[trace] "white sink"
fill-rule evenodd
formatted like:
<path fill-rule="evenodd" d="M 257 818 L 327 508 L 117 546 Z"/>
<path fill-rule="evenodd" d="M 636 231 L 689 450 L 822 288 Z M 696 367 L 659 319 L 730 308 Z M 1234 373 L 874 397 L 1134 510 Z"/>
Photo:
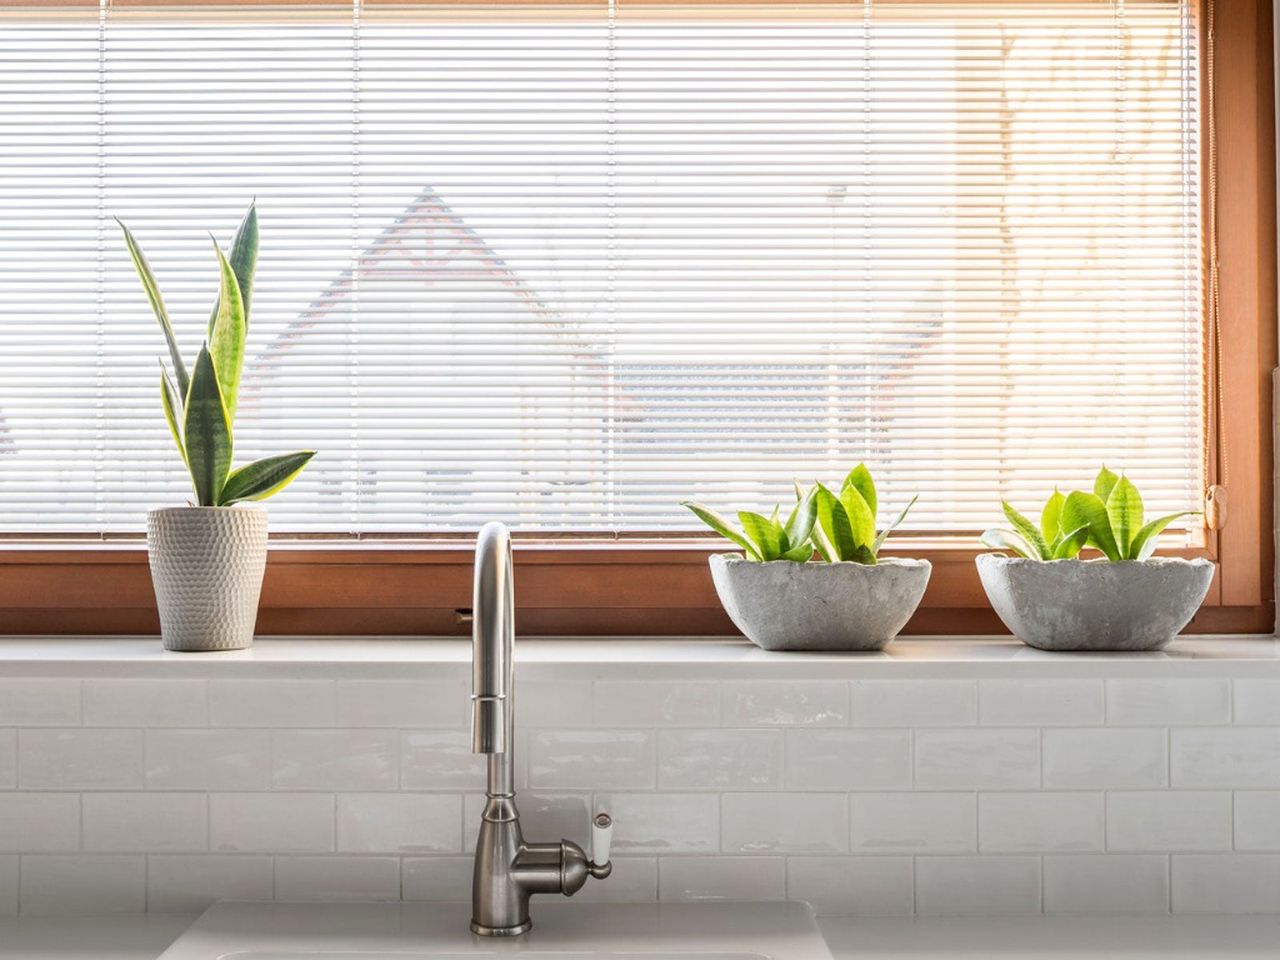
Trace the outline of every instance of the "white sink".
<path fill-rule="evenodd" d="M 480 938 L 469 933 L 470 910 L 467 904 L 222 902 L 210 908 L 161 956 L 160 960 L 481 960 L 515 958 L 526 960 L 831 960 L 831 955 L 808 907 L 803 904 L 759 903 L 603 904 L 535 901 L 533 930 L 522 937 L 509 939 Z"/>

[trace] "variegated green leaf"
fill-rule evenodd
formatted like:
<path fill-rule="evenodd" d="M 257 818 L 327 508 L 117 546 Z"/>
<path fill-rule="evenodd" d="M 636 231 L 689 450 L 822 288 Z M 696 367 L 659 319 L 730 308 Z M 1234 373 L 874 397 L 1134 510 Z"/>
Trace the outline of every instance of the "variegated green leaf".
<path fill-rule="evenodd" d="M 116 221 L 122 229 L 127 248 L 142 284 L 149 303 L 164 335 L 177 380 L 180 396 L 186 397 L 189 387 L 189 378 L 168 313 L 153 273 L 140 246 L 124 223 L 116 217 Z"/>
<path fill-rule="evenodd" d="M 782 554 L 782 558 L 794 562 L 808 562 L 812 557 L 814 552 L 814 548 L 811 542 L 807 540 L 805 542 L 791 548 Z"/>
<path fill-rule="evenodd" d="M 1006 501 L 1002 501 L 1002 508 L 1005 515 L 1016 531 L 1035 551 L 1039 559 L 1046 560 L 1051 559 L 1050 550 L 1045 538 L 1034 524 Z"/>
<path fill-rule="evenodd" d="M 866 501 L 857 486 L 851 484 L 842 489 L 839 499 L 848 517 L 853 538 L 856 545 L 865 547 L 870 550 L 876 538 L 874 509 Z"/>
<path fill-rule="evenodd" d="M 810 491 L 799 500 L 789 516 L 784 528 L 787 542 L 789 547 L 800 546 L 810 539 L 817 517 L 816 505 L 813 491 Z"/>
<path fill-rule="evenodd" d="M 1144 514 L 1142 499 L 1135 485 L 1126 476 L 1122 476 L 1113 486 L 1107 502 L 1107 511 L 1112 531 L 1115 537 L 1118 551 L 1122 558 L 1131 559 L 1130 542 L 1143 525 Z"/>
<path fill-rule="evenodd" d="M 1041 559 L 1035 550 L 1022 538 L 1016 534 L 1001 528 L 992 528 L 985 531 L 980 538 L 980 542 L 985 546 L 994 550 L 1009 550 L 1025 558 L 1036 560 Z"/>
<path fill-rule="evenodd" d="M 1057 560 L 1066 559 L 1074 559 L 1085 545 L 1089 536 L 1089 529 L 1087 526 L 1064 533 L 1054 545 L 1051 558 Z"/>
<path fill-rule="evenodd" d="M 229 472 L 232 455 L 232 435 L 212 357 L 207 347 L 202 347 L 193 373 L 185 410 L 184 434 L 188 463 L 198 504 L 202 506 L 216 506 L 220 501 L 221 491 Z"/>
<path fill-rule="evenodd" d="M 842 491 L 850 487 L 856 488 L 871 511 L 873 526 L 878 507 L 877 491 L 870 470 L 862 462 L 849 473 L 842 486 Z"/>
<path fill-rule="evenodd" d="M 1067 496 L 1063 506 L 1061 522 L 1064 529 L 1077 530 L 1083 527 L 1089 528 L 1088 541 L 1102 551 L 1111 562 L 1118 562 L 1121 558 L 1118 546 L 1111 528 L 1106 506 L 1098 495 L 1075 490 Z"/>
<path fill-rule="evenodd" d="M 1155 552 L 1159 535 L 1173 521 L 1184 516 L 1197 515 L 1199 511 L 1187 511 L 1173 514 L 1154 519 L 1143 526 L 1134 536 L 1130 545 L 1131 558 L 1137 560 L 1146 560 Z"/>
<path fill-rule="evenodd" d="M 781 525 L 776 521 L 750 511 L 739 511 L 738 517 L 744 531 L 756 545 L 762 560 L 769 561 L 779 559 L 784 550 L 783 533 Z"/>
<path fill-rule="evenodd" d="M 238 282 L 244 313 L 246 330 L 250 320 L 252 290 L 258 253 L 259 238 L 256 202 L 253 202 L 239 225 L 233 240 L 229 262 Z M 208 325 L 208 336 L 212 339 L 214 326 L 220 305 L 221 296 L 211 312 Z"/>
<path fill-rule="evenodd" d="M 750 560 L 761 560 L 760 555 L 754 544 L 726 519 L 715 511 L 698 503 L 684 501 L 681 505 L 688 509 L 714 531 L 742 548 Z"/>
<path fill-rule="evenodd" d="M 830 555 L 824 554 L 829 561 L 834 562 L 852 559 L 857 546 L 850 519 L 840 499 L 824 485 L 820 483 L 815 487 L 815 498 L 817 517 L 817 527 L 824 535 Z"/>
<path fill-rule="evenodd" d="M 218 310 L 209 344 L 229 422 L 234 422 L 237 408 L 238 393 L 243 365 L 246 331 L 244 308 L 236 277 L 228 261 L 215 241 L 214 246 L 220 266 L 221 284 Z"/>
<path fill-rule="evenodd" d="M 903 522 L 910 510 L 918 500 L 917 494 L 911 500 L 878 535 L 871 547 L 872 556 L 877 556 L 889 534 Z"/>
<path fill-rule="evenodd" d="M 179 419 L 183 411 L 183 404 L 167 372 L 161 363 L 161 377 L 160 388 L 162 404 L 167 423 L 176 446 L 185 464 L 187 460 Z"/>
<path fill-rule="evenodd" d="M 1065 498 L 1056 487 L 1046 503 L 1041 514 L 1040 528 L 1045 541 L 1052 545 L 1059 540 L 1063 532 L 1060 521 L 1062 506 Z"/>
<path fill-rule="evenodd" d="M 1104 465 L 1096 476 L 1094 484 L 1094 494 L 1105 504 L 1108 500 L 1112 490 L 1120 477 Z"/>
<path fill-rule="evenodd" d="M 302 451 L 265 458 L 236 469 L 229 474 L 220 494 L 220 505 L 229 505 L 239 501 L 248 500 L 260 501 L 272 496 L 293 481 L 314 455 L 314 451 Z"/>

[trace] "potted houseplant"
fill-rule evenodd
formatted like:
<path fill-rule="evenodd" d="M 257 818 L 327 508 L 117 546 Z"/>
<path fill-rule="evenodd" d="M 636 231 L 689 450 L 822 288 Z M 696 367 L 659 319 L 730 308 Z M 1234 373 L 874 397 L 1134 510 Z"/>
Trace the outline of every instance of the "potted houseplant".
<path fill-rule="evenodd" d="M 770 650 L 881 650 L 896 636 L 919 605 L 932 570 L 928 560 L 882 559 L 878 554 L 889 533 L 903 521 L 915 498 L 877 533 L 878 494 L 870 471 L 861 464 L 847 476 L 838 493 L 819 482 L 806 491 L 797 486 L 797 502 L 784 522 L 777 507 L 769 517 L 747 511 L 738 512 L 741 529 L 705 505 L 689 502 L 683 504 L 712 529 L 740 547 L 743 552 L 711 555 L 709 562 L 715 587 L 726 612 L 741 632 L 760 647 Z"/>
<path fill-rule="evenodd" d="M 312 450 L 274 456 L 232 468 L 233 434 L 258 246 L 257 214 L 251 205 L 236 233 L 229 259 L 214 240 L 219 276 L 218 298 L 208 322 L 206 338 L 190 371 L 185 363 L 156 280 L 143 253 L 130 231 L 121 223 L 125 242 L 151 307 L 165 337 L 172 375 L 161 358 L 160 401 L 171 435 L 192 482 L 192 501 L 186 506 L 151 509 L 148 515 L 148 551 L 164 646 L 169 650 L 196 651 L 241 649 L 251 645 L 266 561 L 267 521 L 265 509 L 255 505 L 289 484 L 313 456 Z"/>
<path fill-rule="evenodd" d="M 982 534 L 983 545 L 1015 554 L 990 553 L 977 556 L 978 572 L 993 608 L 1013 634 L 1031 646 L 1046 650 L 1157 650 L 1168 644 L 1194 615 L 1208 591 L 1215 570 L 1210 560 L 1153 556 L 1159 534 L 1173 521 L 1191 512 L 1176 513 L 1145 522 L 1143 502 L 1134 482 L 1103 467 L 1097 476 L 1092 492 L 1075 491 L 1065 495 L 1055 490 L 1043 508 L 1038 526 L 1006 502 L 1002 506 L 1012 529 L 991 529 Z M 1078 556 L 1087 545 L 1101 552 L 1101 558 L 1085 560 Z"/>

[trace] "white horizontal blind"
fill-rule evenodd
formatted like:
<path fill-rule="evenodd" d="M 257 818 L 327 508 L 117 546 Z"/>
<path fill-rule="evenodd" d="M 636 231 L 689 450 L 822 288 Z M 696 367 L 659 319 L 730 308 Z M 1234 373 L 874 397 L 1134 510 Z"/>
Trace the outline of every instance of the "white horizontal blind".
<path fill-rule="evenodd" d="M 1202 491 L 1203 421 L 1197 46 L 1191 0 L 679 4 L 628 0 L 539 3 L 153 4 L 0 10 L 0 266 L 6 314 L 0 337 L 0 532 L 137 532 L 148 506 L 182 501 L 186 482 L 163 425 L 156 388 L 161 342 L 110 215 L 127 220 L 149 255 L 189 353 L 198 347 L 217 280 L 206 228 L 226 245 L 245 204 L 256 195 L 263 237 L 237 440 L 238 460 L 308 446 L 321 452 L 299 481 L 271 503 L 274 531 L 361 533 L 467 530 L 496 517 L 524 530 L 612 532 L 695 529 L 679 499 L 758 509 L 789 498 L 792 479 L 836 481 L 860 459 L 872 465 L 889 507 L 921 494 L 910 527 L 967 532 L 996 520 L 1000 496 L 1032 509 L 1054 485 L 1086 485 L 1099 462 L 1129 471 L 1157 513 L 1194 507 Z"/>

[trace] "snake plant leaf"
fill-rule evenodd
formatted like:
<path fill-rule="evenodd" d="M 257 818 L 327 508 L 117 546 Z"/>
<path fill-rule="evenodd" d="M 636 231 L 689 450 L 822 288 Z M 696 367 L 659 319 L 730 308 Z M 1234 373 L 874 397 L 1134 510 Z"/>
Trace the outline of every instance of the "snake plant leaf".
<path fill-rule="evenodd" d="M 686 501 L 680 504 L 688 509 L 704 523 L 718 534 L 736 544 L 744 550 L 748 558 L 757 561 L 761 559 L 759 552 L 753 543 L 739 531 L 727 520 L 715 511 L 698 503 Z"/>
<path fill-rule="evenodd" d="M 1048 544 L 1038 527 L 1006 501 L 1002 500 L 1002 510 L 1016 531 L 1032 548 L 1037 554 L 1039 559 L 1046 560 L 1050 559 L 1051 555 Z"/>
<path fill-rule="evenodd" d="M 860 544 L 855 549 L 853 555 L 847 559 L 857 563 L 870 566 L 877 565 L 877 558 L 869 546 Z"/>
<path fill-rule="evenodd" d="M 1134 535 L 1130 545 L 1130 555 L 1133 560 L 1147 560 L 1153 553 L 1156 548 L 1159 534 L 1171 523 L 1175 520 L 1185 516 L 1198 515 L 1198 511 L 1188 511 L 1168 515 L 1153 520 L 1147 523 Z"/>
<path fill-rule="evenodd" d="M 272 496 L 291 483 L 306 465 L 315 456 L 315 451 L 300 451 L 292 453 L 264 458 L 236 469 L 229 474 L 220 494 L 219 505 L 230 505 L 239 501 L 249 500 L 260 501 Z"/>
<path fill-rule="evenodd" d="M 162 405 L 168 426 L 176 446 L 185 465 L 187 461 L 187 456 L 178 419 L 183 408 L 182 402 L 167 372 L 161 363 L 161 379 L 160 386 Z"/>
<path fill-rule="evenodd" d="M 807 540 L 806 541 L 785 551 L 782 555 L 782 559 L 788 560 L 794 562 L 803 563 L 809 561 L 812 557 L 814 552 L 814 548 L 811 542 Z"/>
<path fill-rule="evenodd" d="M 1040 529 L 1045 540 L 1052 545 L 1062 537 L 1063 532 L 1061 526 L 1061 512 L 1065 497 L 1055 486 L 1054 493 L 1050 496 L 1041 512 Z"/>
<path fill-rule="evenodd" d="M 1118 551 L 1122 558 L 1132 559 L 1133 555 L 1130 549 L 1130 545 L 1133 538 L 1143 525 L 1144 511 L 1141 497 L 1135 485 L 1124 475 L 1114 484 L 1106 502 L 1109 521 L 1116 540 Z"/>
<path fill-rule="evenodd" d="M 1063 527 L 1070 530 L 1077 530 L 1083 527 L 1088 527 L 1088 542 L 1098 547 L 1112 563 L 1122 559 L 1110 523 L 1105 503 L 1097 495 L 1080 491 L 1073 491 L 1064 502 L 1061 522 Z"/>
<path fill-rule="evenodd" d="M 984 546 L 996 550 L 1009 550 L 1027 559 L 1041 559 L 1033 548 L 1022 538 L 1016 534 L 1002 528 L 992 528 L 985 531 L 980 537 L 980 541 Z"/>
<path fill-rule="evenodd" d="M 186 397 L 189 387 L 189 378 L 168 313 L 153 273 L 140 246 L 129 229 L 119 218 L 115 218 L 123 233 L 126 244 L 136 271 L 141 281 L 149 303 L 165 337 L 171 361 L 173 364 L 180 395 Z"/>
<path fill-rule="evenodd" d="M 818 483 L 815 488 L 815 500 L 817 516 L 817 528 L 824 534 L 829 553 L 824 551 L 824 557 L 831 562 L 836 562 L 850 559 L 857 546 L 850 519 L 841 500 L 823 484 Z M 854 493 L 861 499 L 860 494 Z"/>
<path fill-rule="evenodd" d="M 855 544 L 870 549 L 876 537 L 875 524 L 875 512 L 855 485 L 843 487 L 839 499 L 848 517 Z"/>
<path fill-rule="evenodd" d="M 229 421 L 234 422 L 243 363 L 246 332 L 245 312 L 236 276 L 222 250 L 214 240 L 214 246 L 220 264 L 221 282 L 218 309 L 209 342 L 209 346 Z"/>
<path fill-rule="evenodd" d="M 251 298 L 259 246 L 258 221 L 255 200 L 250 206 L 239 226 L 233 239 L 229 262 L 238 282 L 245 318 L 246 330 L 249 322 Z M 213 329 L 220 306 L 221 300 L 220 295 L 211 312 L 208 325 L 208 335 L 212 339 Z"/>
<path fill-rule="evenodd" d="M 207 347 L 203 345 L 197 359 L 186 404 L 184 430 L 188 463 L 198 504 L 202 506 L 217 506 L 220 502 L 220 496 L 229 471 L 232 457 L 232 435 L 212 357 Z"/>
<path fill-rule="evenodd" d="M 1096 476 L 1094 484 L 1094 494 L 1106 504 L 1115 485 L 1119 481 L 1119 476 L 1104 465 Z"/>
<path fill-rule="evenodd" d="M 1052 551 L 1052 559 L 1056 560 L 1076 558 L 1089 539 L 1089 528 L 1085 526 L 1062 535 L 1054 545 Z"/>
<path fill-rule="evenodd" d="M 762 560 L 769 561 L 778 559 L 786 548 L 781 524 L 752 511 L 739 511 L 738 517 L 744 531 L 756 545 Z"/>
<path fill-rule="evenodd" d="M 809 491 L 798 501 L 788 518 L 784 529 L 789 548 L 795 548 L 806 544 L 810 538 L 817 519 L 816 505 L 813 491 Z"/>
<path fill-rule="evenodd" d="M 842 491 L 852 486 L 859 492 L 870 509 L 873 521 L 877 511 L 877 492 L 871 473 L 864 463 L 859 463 L 846 478 L 842 486 Z"/>
<path fill-rule="evenodd" d="M 900 525 L 905 519 L 910 510 L 918 500 L 919 495 L 915 495 L 911 500 L 876 537 L 871 549 L 872 554 L 877 557 L 880 550 L 890 533 Z"/>

